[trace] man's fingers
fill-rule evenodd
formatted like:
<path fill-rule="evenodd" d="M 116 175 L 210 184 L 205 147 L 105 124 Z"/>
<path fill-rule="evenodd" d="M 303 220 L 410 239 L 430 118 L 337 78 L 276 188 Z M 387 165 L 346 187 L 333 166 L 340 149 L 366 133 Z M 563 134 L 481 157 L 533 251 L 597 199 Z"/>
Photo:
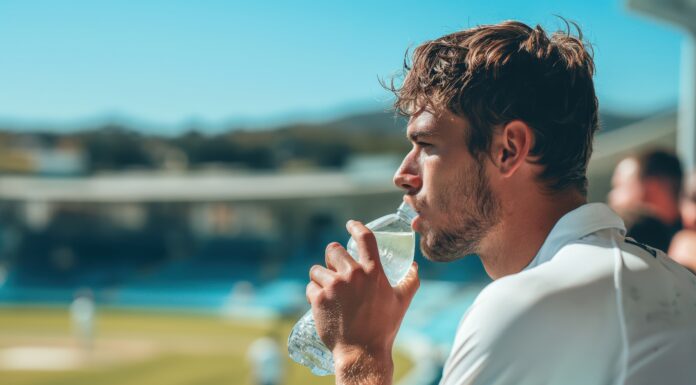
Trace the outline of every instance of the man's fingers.
<path fill-rule="evenodd" d="M 409 303 L 414 296 L 420 285 L 420 281 L 418 275 L 418 266 L 416 262 L 413 262 L 409 270 L 403 280 L 399 282 L 396 288 L 398 294 L 401 299 Z"/>
<path fill-rule="evenodd" d="M 310 270 L 310 279 L 321 287 L 325 287 L 330 285 L 335 279 L 335 275 L 336 273 L 324 267 L 318 265 L 314 265 Z"/>
<path fill-rule="evenodd" d="M 339 243 L 333 242 L 328 245 L 326 249 L 325 256 L 326 264 L 329 269 L 339 272 L 344 272 L 348 271 L 357 267 L 357 263 Z"/>
<path fill-rule="evenodd" d="M 312 303 L 317 297 L 320 293 L 321 289 L 317 283 L 313 281 L 310 281 L 306 288 L 306 296 L 308 303 Z"/>
<path fill-rule="evenodd" d="M 358 251 L 360 256 L 359 261 L 364 266 L 368 268 L 375 267 L 381 270 L 382 268 L 375 236 L 374 236 L 373 232 L 360 222 L 351 220 L 347 222 L 346 227 L 349 232 L 356 243 Z"/>

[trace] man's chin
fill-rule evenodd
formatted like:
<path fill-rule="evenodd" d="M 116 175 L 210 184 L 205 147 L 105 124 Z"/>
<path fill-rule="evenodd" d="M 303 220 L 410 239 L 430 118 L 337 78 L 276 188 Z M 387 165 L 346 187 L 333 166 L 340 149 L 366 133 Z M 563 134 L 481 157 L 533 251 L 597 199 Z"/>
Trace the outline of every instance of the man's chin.
<path fill-rule="evenodd" d="M 420 248 L 423 255 L 429 260 L 435 262 L 449 262 L 464 258 L 466 256 L 476 254 L 475 242 L 463 244 L 460 242 L 454 242 L 450 239 L 439 234 L 434 234 L 430 231 L 425 234 L 421 234 L 420 243 Z"/>
<path fill-rule="evenodd" d="M 425 237 L 421 237 L 420 246 L 421 251 L 425 258 L 431 261 L 436 262 L 449 262 L 457 260 L 462 258 L 467 255 L 472 254 L 470 253 L 450 252 L 437 247 L 429 245 Z"/>

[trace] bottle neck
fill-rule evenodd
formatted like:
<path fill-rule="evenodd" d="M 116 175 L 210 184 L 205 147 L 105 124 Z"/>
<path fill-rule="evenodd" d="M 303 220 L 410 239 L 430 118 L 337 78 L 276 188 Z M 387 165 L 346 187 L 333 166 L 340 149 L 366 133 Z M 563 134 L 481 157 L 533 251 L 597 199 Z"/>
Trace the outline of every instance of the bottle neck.
<path fill-rule="evenodd" d="M 416 211 L 410 206 L 404 202 L 398 208 L 396 212 L 396 216 L 400 219 L 405 222 L 410 226 L 414 218 L 418 215 Z"/>

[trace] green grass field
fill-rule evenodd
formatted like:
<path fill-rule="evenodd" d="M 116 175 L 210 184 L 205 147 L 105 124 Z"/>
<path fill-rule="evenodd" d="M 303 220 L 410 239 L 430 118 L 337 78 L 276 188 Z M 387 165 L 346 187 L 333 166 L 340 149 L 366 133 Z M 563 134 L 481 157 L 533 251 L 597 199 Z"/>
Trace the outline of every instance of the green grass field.
<path fill-rule="evenodd" d="M 252 385 L 251 371 L 246 359 L 246 350 L 251 342 L 273 330 L 281 338 L 283 346 L 295 320 L 242 322 L 210 316 L 172 313 L 114 310 L 99 310 L 97 317 L 93 354 L 87 356 L 81 353 L 78 342 L 72 334 L 67 308 L 0 308 L 0 385 L 190 385 Z M 285 385 L 333 384 L 333 376 L 315 377 L 305 368 L 288 359 L 285 366 Z M 407 358 L 397 352 L 394 357 L 396 378 L 406 373 L 411 365 Z"/>

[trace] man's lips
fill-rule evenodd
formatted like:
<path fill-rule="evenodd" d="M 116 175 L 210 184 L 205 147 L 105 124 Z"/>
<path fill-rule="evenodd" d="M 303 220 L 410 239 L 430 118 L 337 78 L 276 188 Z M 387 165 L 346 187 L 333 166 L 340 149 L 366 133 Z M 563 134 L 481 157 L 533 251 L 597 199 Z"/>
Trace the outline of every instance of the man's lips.
<path fill-rule="evenodd" d="M 422 220 L 420 214 L 414 218 L 411 223 L 411 227 L 415 232 L 419 232 L 418 228 Z"/>
<path fill-rule="evenodd" d="M 411 227 L 414 231 L 418 232 L 418 226 L 422 221 L 421 215 L 422 215 L 421 211 L 415 203 L 414 199 L 412 197 L 408 196 L 404 196 L 403 200 L 406 203 L 414 209 L 418 215 L 413 219 L 411 223 Z"/>

